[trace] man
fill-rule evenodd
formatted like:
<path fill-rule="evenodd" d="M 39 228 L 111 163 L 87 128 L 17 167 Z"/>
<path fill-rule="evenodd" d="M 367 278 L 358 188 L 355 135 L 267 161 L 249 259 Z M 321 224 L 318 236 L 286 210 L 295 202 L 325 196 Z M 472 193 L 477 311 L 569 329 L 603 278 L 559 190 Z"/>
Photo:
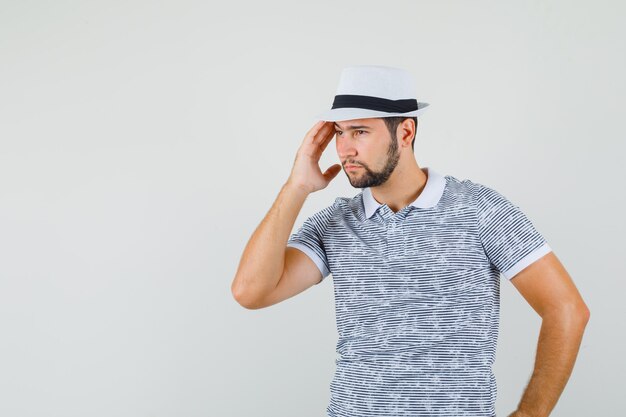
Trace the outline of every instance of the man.
<path fill-rule="evenodd" d="M 534 371 L 517 409 L 509 417 L 549 416 L 570 376 L 590 313 L 570 277 L 541 234 L 519 207 L 489 186 L 440 174 L 430 167 L 419 168 L 412 151 L 418 117 L 429 104 L 416 101 L 412 76 L 402 69 L 377 66 L 356 66 L 343 69 L 333 106 L 306 135 L 296 155 L 291 173 L 272 207 L 247 244 L 231 289 L 240 305 L 254 309 L 270 306 L 293 296 L 333 275 L 338 332 L 336 372 L 331 384 L 331 401 L 327 408 L 327 416 L 495 416 L 496 381 L 493 372 L 499 320 L 499 281 L 501 273 L 511 282 L 542 319 Z M 289 234 L 308 194 L 325 188 L 343 167 L 352 187 L 364 189 L 353 198 L 337 197 L 332 205 L 310 216 L 294 234 Z M 321 172 L 319 158 L 334 136 L 340 162 Z"/>

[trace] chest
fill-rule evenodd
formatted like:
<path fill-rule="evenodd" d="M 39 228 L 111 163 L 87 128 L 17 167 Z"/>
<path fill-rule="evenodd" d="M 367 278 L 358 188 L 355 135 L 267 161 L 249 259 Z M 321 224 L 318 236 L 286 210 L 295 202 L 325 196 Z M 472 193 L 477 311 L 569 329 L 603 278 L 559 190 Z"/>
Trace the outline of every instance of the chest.
<path fill-rule="evenodd" d="M 479 272 L 489 269 L 489 262 L 484 252 L 477 230 L 474 214 L 467 208 L 448 212 L 402 218 L 391 218 L 381 222 L 373 221 L 361 222 L 344 220 L 338 223 L 328 235 L 333 237 L 324 244 L 335 286 L 351 293 L 357 298 L 368 297 L 394 299 L 400 296 L 438 297 L 463 293 L 467 294 L 483 285 L 481 281 L 485 274 Z"/>

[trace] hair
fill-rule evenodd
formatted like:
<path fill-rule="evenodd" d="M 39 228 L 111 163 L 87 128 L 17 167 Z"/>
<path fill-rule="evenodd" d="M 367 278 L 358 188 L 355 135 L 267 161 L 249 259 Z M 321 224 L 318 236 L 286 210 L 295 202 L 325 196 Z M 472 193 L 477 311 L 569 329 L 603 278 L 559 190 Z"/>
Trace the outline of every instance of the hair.
<path fill-rule="evenodd" d="M 400 123 L 407 119 L 413 119 L 415 124 L 415 133 L 411 143 L 412 148 L 414 151 L 414 146 L 417 127 L 418 124 L 417 117 L 408 117 L 398 116 L 396 117 L 387 117 L 383 118 L 384 121 L 390 133 L 392 140 L 396 140 L 396 130 Z"/>

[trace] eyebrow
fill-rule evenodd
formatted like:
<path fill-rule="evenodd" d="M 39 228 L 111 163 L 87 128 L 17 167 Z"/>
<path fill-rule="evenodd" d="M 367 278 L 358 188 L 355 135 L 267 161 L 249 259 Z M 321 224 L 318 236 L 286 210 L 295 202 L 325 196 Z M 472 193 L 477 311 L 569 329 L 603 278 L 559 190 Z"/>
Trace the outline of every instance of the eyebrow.
<path fill-rule="evenodd" d="M 367 129 L 371 129 L 371 127 L 370 126 L 360 125 L 351 125 L 346 127 L 348 128 L 344 130 L 351 130 L 362 129 L 364 128 Z M 343 130 L 337 123 L 334 123 L 335 127 L 341 130 Z"/>

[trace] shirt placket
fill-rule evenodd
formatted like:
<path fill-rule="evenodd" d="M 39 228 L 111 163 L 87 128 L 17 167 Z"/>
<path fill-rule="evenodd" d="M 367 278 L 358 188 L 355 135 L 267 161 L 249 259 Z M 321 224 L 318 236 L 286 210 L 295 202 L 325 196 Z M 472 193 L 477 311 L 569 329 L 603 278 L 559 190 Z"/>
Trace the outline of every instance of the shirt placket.
<path fill-rule="evenodd" d="M 389 221 L 387 229 L 387 240 L 388 244 L 389 258 L 392 260 L 401 258 L 403 249 L 402 246 L 402 240 L 398 238 L 398 234 L 400 230 L 399 220 L 393 219 Z"/>
<path fill-rule="evenodd" d="M 401 219 L 397 216 L 395 216 L 392 210 L 386 206 L 382 206 L 381 215 L 384 220 L 386 237 L 385 235 L 387 254 L 387 259 L 392 260 L 402 258 L 403 254 L 403 241 L 397 236 L 401 232 L 400 227 Z"/>

